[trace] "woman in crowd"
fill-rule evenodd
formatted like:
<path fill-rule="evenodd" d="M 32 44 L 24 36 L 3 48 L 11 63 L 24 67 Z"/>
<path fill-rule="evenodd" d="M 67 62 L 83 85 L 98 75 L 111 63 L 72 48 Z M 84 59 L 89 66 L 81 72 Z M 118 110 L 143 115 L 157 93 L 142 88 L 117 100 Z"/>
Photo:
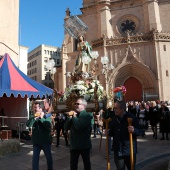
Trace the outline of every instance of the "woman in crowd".
<path fill-rule="evenodd" d="M 128 113 L 130 113 L 136 116 L 137 111 L 135 102 L 134 101 L 130 101 L 132 102 L 129 102 L 128 107 Z"/>
<path fill-rule="evenodd" d="M 161 107 L 159 111 L 160 113 L 160 133 L 162 133 L 162 136 L 160 140 L 165 140 L 165 138 L 164 134 L 166 134 L 166 140 L 169 140 L 168 134 L 170 131 L 170 126 L 169 119 L 170 121 L 169 114 L 169 110 L 165 103 L 165 102 L 162 101 L 161 103 Z"/>
<path fill-rule="evenodd" d="M 159 110 L 155 101 L 151 101 L 149 111 L 149 119 L 152 131 L 153 131 L 153 136 L 156 140 L 157 138 L 157 125 L 159 121 L 159 114 L 158 110 Z"/>
<path fill-rule="evenodd" d="M 142 128 L 144 132 L 143 135 L 144 138 L 145 134 L 145 130 L 149 129 L 148 128 L 148 112 L 145 107 L 145 103 L 142 102 L 139 107 L 139 111 L 138 111 L 137 115 L 139 122 L 139 126 L 140 124 L 141 130 Z"/>

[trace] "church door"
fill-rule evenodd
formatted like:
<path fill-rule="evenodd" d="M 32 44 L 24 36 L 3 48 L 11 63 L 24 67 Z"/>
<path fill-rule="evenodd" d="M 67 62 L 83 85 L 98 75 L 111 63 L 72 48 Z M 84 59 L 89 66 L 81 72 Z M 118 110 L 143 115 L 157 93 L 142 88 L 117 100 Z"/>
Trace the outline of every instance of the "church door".
<path fill-rule="evenodd" d="M 126 88 L 125 101 L 127 101 L 125 102 L 134 100 L 137 101 L 142 101 L 142 86 L 140 82 L 135 78 L 133 77 L 131 77 L 125 81 L 124 85 Z"/>

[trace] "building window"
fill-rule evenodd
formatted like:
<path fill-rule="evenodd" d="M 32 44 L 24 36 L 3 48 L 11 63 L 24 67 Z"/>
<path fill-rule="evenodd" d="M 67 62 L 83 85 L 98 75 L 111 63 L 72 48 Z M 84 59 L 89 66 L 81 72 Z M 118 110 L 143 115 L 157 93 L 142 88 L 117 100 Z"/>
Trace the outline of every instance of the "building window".
<path fill-rule="evenodd" d="M 44 57 L 44 62 L 47 63 L 48 59 L 47 57 Z"/>
<path fill-rule="evenodd" d="M 133 32 L 135 30 L 136 26 L 135 22 L 129 19 L 128 19 L 124 21 L 123 21 L 120 26 L 121 31 L 125 33 L 128 31 Z"/>
<path fill-rule="evenodd" d="M 61 64 L 60 63 L 60 59 L 57 59 L 57 65 Z"/>
<path fill-rule="evenodd" d="M 163 48 L 165 52 L 166 50 L 166 45 L 163 45 Z"/>
<path fill-rule="evenodd" d="M 167 69 L 166 72 L 166 76 L 169 77 L 169 73 Z"/>
<path fill-rule="evenodd" d="M 120 34 L 124 35 L 131 34 L 129 35 L 133 34 L 136 34 L 139 29 L 140 23 L 139 25 L 139 20 L 136 16 L 132 15 L 125 15 L 121 17 L 117 22 L 117 27 Z"/>

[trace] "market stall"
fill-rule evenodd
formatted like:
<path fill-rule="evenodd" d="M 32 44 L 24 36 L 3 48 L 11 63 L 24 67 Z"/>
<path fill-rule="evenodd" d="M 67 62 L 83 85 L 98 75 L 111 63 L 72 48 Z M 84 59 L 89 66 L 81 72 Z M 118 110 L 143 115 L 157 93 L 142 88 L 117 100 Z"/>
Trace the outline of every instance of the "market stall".
<path fill-rule="evenodd" d="M 28 106 L 29 98 L 45 98 L 51 96 L 53 92 L 53 90 L 33 80 L 26 75 L 20 70 L 18 69 L 8 54 L 5 54 L 3 58 L 1 59 L 0 64 L 0 128 L 4 130 L 16 130 L 19 123 L 23 124 L 22 130 L 25 130 L 25 123 L 27 120 L 29 115 L 28 110 Z"/>

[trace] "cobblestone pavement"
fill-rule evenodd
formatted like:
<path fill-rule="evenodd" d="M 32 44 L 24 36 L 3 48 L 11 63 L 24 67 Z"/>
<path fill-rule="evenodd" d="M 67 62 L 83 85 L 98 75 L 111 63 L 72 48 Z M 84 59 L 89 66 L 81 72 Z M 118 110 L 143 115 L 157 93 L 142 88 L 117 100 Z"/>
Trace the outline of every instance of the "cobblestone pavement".
<path fill-rule="evenodd" d="M 146 137 L 138 137 L 138 150 L 137 159 L 136 170 L 168 170 L 168 166 L 170 159 L 170 140 L 160 140 L 161 135 L 158 133 L 158 139 L 153 139 L 151 130 L 149 129 L 146 133 Z M 21 141 L 21 148 L 20 152 L 11 154 L 4 156 L 0 156 L 0 170 L 31 170 L 32 156 L 32 146 L 30 141 Z M 102 143 L 100 151 L 99 152 L 100 135 L 96 138 L 92 138 L 92 144 L 93 146 L 91 152 L 91 158 L 92 170 L 107 170 L 106 149 L 106 142 L 105 136 L 103 136 Z M 70 155 L 68 146 L 65 146 L 64 140 L 61 136 L 61 144 L 59 147 L 55 147 L 55 138 L 53 139 L 54 143 L 52 146 L 52 150 L 54 169 L 63 170 L 69 170 L 69 163 Z M 40 163 L 39 161 L 40 170 L 47 170 L 46 164 L 46 160 L 44 156 L 43 152 L 41 152 Z M 113 157 L 111 157 L 110 162 L 111 170 L 116 170 L 114 163 Z M 83 170 L 83 162 L 80 156 L 78 169 Z"/>

